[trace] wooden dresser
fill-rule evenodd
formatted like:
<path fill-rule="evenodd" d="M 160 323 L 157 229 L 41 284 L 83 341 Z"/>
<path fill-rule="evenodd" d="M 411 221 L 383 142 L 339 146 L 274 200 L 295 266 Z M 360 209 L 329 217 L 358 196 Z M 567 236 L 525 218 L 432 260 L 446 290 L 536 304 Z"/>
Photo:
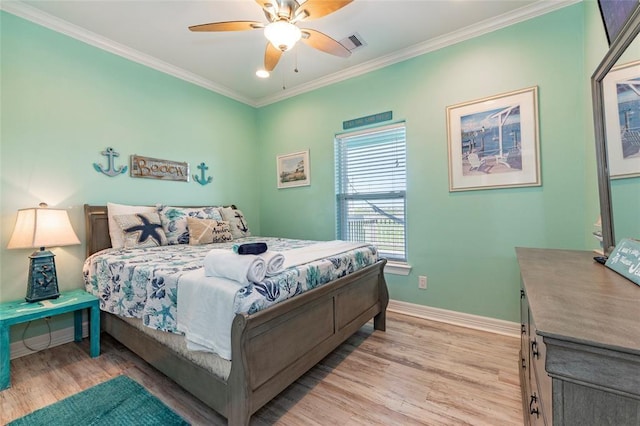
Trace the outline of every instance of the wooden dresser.
<path fill-rule="evenodd" d="M 521 299 L 522 342 L 520 379 L 521 383 L 525 424 L 570 425 L 640 425 L 640 287 L 593 260 L 594 252 L 584 251 L 516 248 L 522 278 Z"/>

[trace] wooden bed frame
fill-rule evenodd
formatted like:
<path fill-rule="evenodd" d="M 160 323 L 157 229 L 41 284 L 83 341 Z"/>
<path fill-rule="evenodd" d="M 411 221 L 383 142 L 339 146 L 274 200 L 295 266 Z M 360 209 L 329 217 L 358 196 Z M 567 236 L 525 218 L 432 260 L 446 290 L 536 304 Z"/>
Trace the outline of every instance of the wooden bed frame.
<path fill-rule="evenodd" d="M 232 359 L 230 374 L 226 381 L 190 361 L 112 314 L 102 312 L 102 329 L 216 411 L 227 418 L 229 425 L 248 425 L 252 414 L 277 395 L 342 343 L 373 317 L 375 330 L 385 330 L 388 293 L 383 271 L 387 260 L 381 259 L 375 264 L 254 314 L 237 314 L 234 319 L 231 332 Z M 108 230 L 107 207 L 85 205 L 87 256 L 111 246 Z"/>

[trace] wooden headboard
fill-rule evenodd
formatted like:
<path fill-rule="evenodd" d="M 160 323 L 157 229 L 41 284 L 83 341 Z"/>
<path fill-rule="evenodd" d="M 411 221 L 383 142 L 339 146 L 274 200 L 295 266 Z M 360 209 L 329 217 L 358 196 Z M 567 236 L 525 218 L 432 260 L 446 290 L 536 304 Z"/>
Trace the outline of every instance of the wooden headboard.
<path fill-rule="evenodd" d="M 111 247 L 111 241 L 109 233 L 107 206 L 94 206 L 86 204 L 84 205 L 86 234 L 86 256 L 88 257 L 92 254 Z"/>

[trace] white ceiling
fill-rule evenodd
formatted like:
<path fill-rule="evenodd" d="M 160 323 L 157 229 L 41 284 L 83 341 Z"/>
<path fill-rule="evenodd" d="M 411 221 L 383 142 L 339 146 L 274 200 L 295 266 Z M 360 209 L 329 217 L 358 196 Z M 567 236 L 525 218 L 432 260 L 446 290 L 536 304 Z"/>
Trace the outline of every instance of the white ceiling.
<path fill-rule="evenodd" d="M 253 0 L 166 0 L 161 1 L 143 0 L 34 0 L 30 1 L 2 0 L 0 7 L 6 11 L 112 52 L 176 76 L 253 106 L 261 106 L 394 63 L 573 4 L 578 0 L 356 0 L 336 12 L 319 19 L 301 22 L 299 27 L 316 29 L 339 41 L 356 32 L 365 42 L 367 46 L 357 50 L 348 58 L 335 57 L 300 43 L 291 51 L 285 53 L 269 79 L 258 79 L 254 72 L 262 66 L 266 42 L 262 30 L 219 33 L 192 33 L 187 26 L 218 21 L 248 20 L 266 22 L 262 8 Z"/>

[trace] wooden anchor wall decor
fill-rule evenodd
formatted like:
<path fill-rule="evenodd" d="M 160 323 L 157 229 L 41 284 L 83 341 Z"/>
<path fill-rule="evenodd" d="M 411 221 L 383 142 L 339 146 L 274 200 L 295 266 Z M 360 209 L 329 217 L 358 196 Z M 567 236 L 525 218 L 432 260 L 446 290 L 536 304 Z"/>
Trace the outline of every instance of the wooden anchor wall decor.
<path fill-rule="evenodd" d="M 114 164 L 114 158 L 119 156 L 120 154 L 114 151 L 114 148 L 108 147 L 100 153 L 108 158 L 108 163 L 106 169 L 101 165 L 97 163 L 93 163 L 93 166 L 96 171 L 104 174 L 111 177 L 126 173 L 128 169 L 127 165 L 116 168 Z"/>
<path fill-rule="evenodd" d="M 201 163 L 201 164 L 196 167 L 201 170 L 201 176 L 193 175 L 194 180 L 198 183 L 203 186 L 212 182 L 212 177 L 210 176 L 206 178 L 205 177 L 205 173 L 208 168 L 204 162 Z"/>
<path fill-rule="evenodd" d="M 139 177 L 152 178 L 165 180 L 188 181 L 189 177 L 189 165 L 185 162 L 176 162 L 135 155 L 131 155 L 131 177 Z M 106 167 L 97 163 L 93 163 L 93 166 L 96 171 L 111 177 L 126 173 L 129 169 L 127 165 L 115 167 L 115 158 L 121 155 L 112 148 L 108 147 L 100 154 L 107 157 L 107 163 Z M 212 183 L 212 176 L 205 176 L 206 172 L 209 168 L 203 161 L 197 167 L 200 171 L 200 175 L 193 175 L 194 180 L 202 186 Z"/>

